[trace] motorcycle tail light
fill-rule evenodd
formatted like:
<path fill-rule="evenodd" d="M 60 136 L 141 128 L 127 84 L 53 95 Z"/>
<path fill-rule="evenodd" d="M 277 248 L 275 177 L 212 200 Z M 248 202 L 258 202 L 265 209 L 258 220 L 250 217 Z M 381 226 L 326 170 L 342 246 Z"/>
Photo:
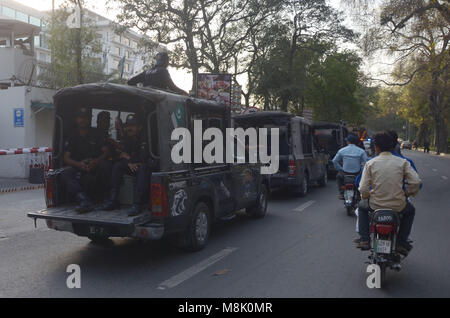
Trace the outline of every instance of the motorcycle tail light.
<path fill-rule="evenodd" d="M 152 216 L 161 217 L 166 216 L 168 211 L 167 206 L 167 197 L 165 189 L 162 184 L 152 184 L 151 187 L 151 206 Z"/>
<path fill-rule="evenodd" d="M 345 185 L 345 188 L 348 190 L 353 190 L 354 189 L 354 185 L 352 184 L 349 184 Z"/>
<path fill-rule="evenodd" d="M 297 176 L 297 169 L 296 164 L 294 160 L 290 160 L 289 162 L 288 173 L 289 171 L 289 176 Z"/>
<path fill-rule="evenodd" d="M 383 235 L 387 235 L 393 232 L 394 230 L 394 225 L 392 224 L 377 224 L 375 225 L 376 231 L 377 233 Z"/>

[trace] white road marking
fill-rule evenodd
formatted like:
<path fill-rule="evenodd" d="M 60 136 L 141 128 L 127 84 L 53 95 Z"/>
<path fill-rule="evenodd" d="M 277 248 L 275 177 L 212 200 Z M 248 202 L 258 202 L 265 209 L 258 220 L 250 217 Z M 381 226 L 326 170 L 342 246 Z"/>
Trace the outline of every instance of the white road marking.
<path fill-rule="evenodd" d="M 431 169 L 435 172 L 439 171 L 436 169 L 435 169 Z"/>
<path fill-rule="evenodd" d="M 309 201 L 300 206 L 295 209 L 293 210 L 297 212 L 301 212 L 303 211 L 315 203 L 315 201 Z"/>
<path fill-rule="evenodd" d="M 443 181 L 444 180 L 448 180 L 448 177 L 446 176 L 442 176 Z"/>
<path fill-rule="evenodd" d="M 221 260 L 236 250 L 238 249 L 234 247 L 229 247 L 213 255 L 207 259 L 185 270 L 178 274 L 159 284 L 158 289 L 163 290 L 170 288 L 176 287 L 178 285 L 191 278 L 205 269 L 210 266 Z"/>
<path fill-rule="evenodd" d="M 8 238 L 7 237 L 5 233 L 0 229 L 0 240 L 4 240 Z"/>

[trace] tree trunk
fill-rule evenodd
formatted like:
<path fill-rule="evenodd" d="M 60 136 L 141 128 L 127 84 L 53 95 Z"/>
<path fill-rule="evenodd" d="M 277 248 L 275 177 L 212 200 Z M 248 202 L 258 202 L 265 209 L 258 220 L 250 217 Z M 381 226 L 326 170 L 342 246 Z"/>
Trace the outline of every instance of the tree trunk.
<path fill-rule="evenodd" d="M 432 75 L 432 87 L 431 92 L 429 97 L 430 103 L 430 108 L 432 116 L 434 120 L 435 132 L 435 145 L 437 153 L 438 154 L 447 152 L 447 129 L 446 124 L 444 118 L 443 106 L 444 100 L 443 96 L 440 94 L 438 86 L 439 76 L 439 72 L 434 72 Z"/>

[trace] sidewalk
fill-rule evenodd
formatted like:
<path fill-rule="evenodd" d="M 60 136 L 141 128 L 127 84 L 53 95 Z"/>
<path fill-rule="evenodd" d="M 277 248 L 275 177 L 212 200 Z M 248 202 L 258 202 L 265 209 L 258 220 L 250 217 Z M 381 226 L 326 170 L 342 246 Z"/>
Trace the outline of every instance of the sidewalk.
<path fill-rule="evenodd" d="M 2 194 L 12 192 L 31 190 L 40 189 L 44 188 L 44 184 L 32 184 L 28 182 L 28 179 L 3 178 L 0 178 L 0 194 Z"/>
<path fill-rule="evenodd" d="M 440 155 L 437 155 L 437 152 L 433 151 L 430 151 L 429 154 L 432 155 L 439 156 L 443 157 L 450 158 L 450 154 L 445 154 L 441 153 Z M 424 153 L 424 149 L 423 148 L 419 148 L 417 151 L 418 152 Z M 412 149 L 412 151 L 416 151 L 417 150 Z"/>

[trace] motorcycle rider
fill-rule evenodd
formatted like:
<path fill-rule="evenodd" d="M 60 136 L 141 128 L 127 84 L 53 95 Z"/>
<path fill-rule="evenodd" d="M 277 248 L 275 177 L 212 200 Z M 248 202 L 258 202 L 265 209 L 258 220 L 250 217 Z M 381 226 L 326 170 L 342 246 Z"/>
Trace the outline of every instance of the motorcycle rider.
<path fill-rule="evenodd" d="M 344 175 L 352 175 L 357 176 L 367 160 L 367 155 L 365 151 L 355 145 L 359 142 L 359 138 L 352 134 L 351 134 L 346 137 L 347 146 L 339 150 L 333 160 L 333 163 L 338 173 L 336 177 L 338 186 L 339 194 L 339 199 L 344 200 L 344 192 L 343 187 L 345 186 L 344 181 Z"/>
<path fill-rule="evenodd" d="M 398 234 L 397 247 L 398 252 L 406 256 L 412 247 L 408 242 L 409 235 L 413 224 L 415 213 L 415 207 L 407 200 L 407 196 L 414 196 L 419 192 L 421 181 L 418 175 L 411 165 L 408 161 L 392 154 L 393 142 L 392 136 L 387 132 L 375 134 L 374 139 L 375 148 L 378 156 L 367 162 L 363 172 L 359 190 L 364 201 L 358 209 L 360 242 L 356 247 L 366 250 L 370 250 L 369 213 L 370 210 L 384 209 L 391 209 L 398 212 L 403 216 Z"/>

